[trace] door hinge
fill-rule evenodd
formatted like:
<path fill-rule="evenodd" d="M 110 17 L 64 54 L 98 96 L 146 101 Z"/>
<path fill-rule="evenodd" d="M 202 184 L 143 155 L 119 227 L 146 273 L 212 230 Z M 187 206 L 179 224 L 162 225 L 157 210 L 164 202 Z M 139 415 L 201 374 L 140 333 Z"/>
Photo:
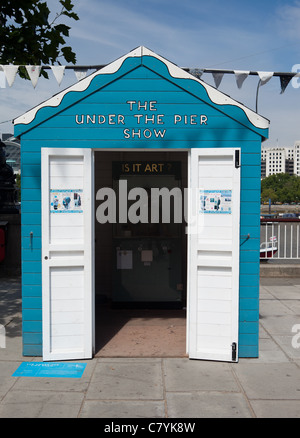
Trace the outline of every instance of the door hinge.
<path fill-rule="evenodd" d="M 241 167 L 240 162 L 240 150 L 235 150 L 235 168 L 237 168 Z"/>
<path fill-rule="evenodd" d="M 234 341 L 231 345 L 232 349 L 232 361 L 235 362 L 236 360 L 237 349 L 237 345 Z"/>

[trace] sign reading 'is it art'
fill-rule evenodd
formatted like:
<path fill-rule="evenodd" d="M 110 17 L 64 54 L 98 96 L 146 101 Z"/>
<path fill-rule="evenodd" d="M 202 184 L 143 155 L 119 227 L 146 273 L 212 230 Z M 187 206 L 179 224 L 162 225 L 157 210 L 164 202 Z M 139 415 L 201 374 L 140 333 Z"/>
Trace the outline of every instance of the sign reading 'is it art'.
<path fill-rule="evenodd" d="M 75 114 L 75 121 L 77 125 L 87 125 L 118 126 L 122 128 L 123 138 L 128 139 L 136 139 L 165 138 L 167 130 L 163 125 L 165 125 L 167 116 L 162 113 L 158 113 L 157 101 L 147 101 L 143 102 L 139 101 L 128 100 L 126 103 L 129 114 L 79 114 Z M 174 126 L 181 127 L 187 125 L 207 126 L 208 118 L 205 114 L 174 114 L 168 117 L 168 126 Z M 131 126 L 137 125 L 137 128 L 128 128 L 129 124 Z M 143 125 L 143 129 L 138 127 Z"/>

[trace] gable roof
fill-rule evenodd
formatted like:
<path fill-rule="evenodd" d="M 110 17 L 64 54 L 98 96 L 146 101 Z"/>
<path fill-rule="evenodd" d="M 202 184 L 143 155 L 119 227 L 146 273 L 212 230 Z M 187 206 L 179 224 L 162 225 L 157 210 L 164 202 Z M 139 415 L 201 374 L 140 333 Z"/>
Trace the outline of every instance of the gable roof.
<path fill-rule="evenodd" d="M 19 136 L 32 129 L 41 123 L 57 114 L 75 103 L 74 94 L 78 95 L 78 101 L 82 99 L 139 66 L 143 65 L 156 72 L 166 79 L 172 82 L 240 123 L 259 134 L 264 139 L 268 137 L 269 120 L 263 117 L 202 80 L 195 77 L 181 68 L 143 46 L 140 46 L 111 63 L 64 90 L 18 117 L 13 122 L 15 126 L 15 136 Z M 43 111 L 46 107 L 48 111 Z"/>

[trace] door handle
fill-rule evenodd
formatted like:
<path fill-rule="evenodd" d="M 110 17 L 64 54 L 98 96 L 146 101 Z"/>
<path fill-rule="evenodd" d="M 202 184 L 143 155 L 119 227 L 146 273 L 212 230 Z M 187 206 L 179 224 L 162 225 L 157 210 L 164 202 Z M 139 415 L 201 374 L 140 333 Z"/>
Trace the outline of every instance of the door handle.
<path fill-rule="evenodd" d="M 48 256 L 45 256 L 44 259 L 47 260 L 48 260 Z"/>

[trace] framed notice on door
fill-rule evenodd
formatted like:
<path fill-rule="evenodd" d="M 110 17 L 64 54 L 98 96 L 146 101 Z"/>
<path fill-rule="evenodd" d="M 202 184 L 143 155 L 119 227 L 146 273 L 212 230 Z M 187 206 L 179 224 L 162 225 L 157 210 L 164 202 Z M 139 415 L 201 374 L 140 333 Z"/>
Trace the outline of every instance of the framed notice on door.
<path fill-rule="evenodd" d="M 200 213 L 228 214 L 231 214 L 232 210 L 232 190 L 201 190 L 200 193 Z"/>
<path fill-rule="evenodd" d="M 83 213 L 83 189 L 76 189 L 72 190 L 68 189 L 64 190 L 64 189 L 60 190 L 50 189 L 50 213 Z"/>

